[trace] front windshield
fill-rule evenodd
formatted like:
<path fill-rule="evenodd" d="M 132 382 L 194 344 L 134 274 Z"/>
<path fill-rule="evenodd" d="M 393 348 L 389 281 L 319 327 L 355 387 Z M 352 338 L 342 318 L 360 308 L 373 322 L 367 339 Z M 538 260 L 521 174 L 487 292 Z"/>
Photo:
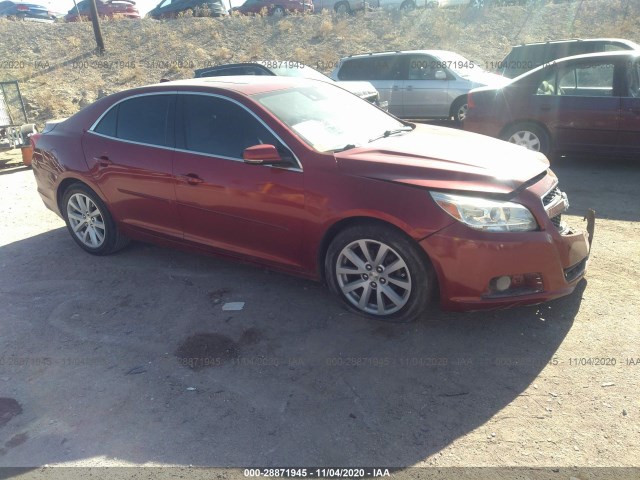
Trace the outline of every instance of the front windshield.
<path fill-rule="evenodd" d="M 451 70 L 464 77 L 469 76 L 474 73 L 483 72 L 483 69 L 476 63 L 454 52 L 446 52 L 438 55 L 439 59 Z"/>
<path fill-rule="evenodd" d="M 289 127 L 311 147 L 321 152 L 332 151 L 361 146 L 378 137 L 407 126 L 403 123 L 362 99 L 337 87 L 317 81 L 317 84 L 296 87 L 285 90 L 281 90 L 255 95 L 255 99 Z"/>

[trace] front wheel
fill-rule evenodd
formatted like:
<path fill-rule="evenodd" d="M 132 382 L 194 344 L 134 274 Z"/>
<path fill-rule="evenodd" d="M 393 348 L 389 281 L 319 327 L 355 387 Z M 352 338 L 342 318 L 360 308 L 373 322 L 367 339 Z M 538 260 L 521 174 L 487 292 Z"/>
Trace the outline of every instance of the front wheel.
<path fill-rule="evenodd" d="M 385 227 L 371 224 L 354 226 L 346 229 L 338 234 L 329 246 L 325 260 L 325 274 L 327 283 L 334 294 L 341 298 L 351 310 L 359 314 L 390 322 L 407 322 L 415 320 L 425 312 L 431 300 L 435 282 L 435 275 L 425 256 L 412 241 L 390 227 Z"/>
<path fill-rule="evenodd" d="M 128 244 L 129 240 L 120 234 L 114 221 L 106 206 L 102 201 L 90 188 L 83 184 L 77 183 L 69 187 L 64 194 L 61 209 L 69 231 L 73 239 L 83 250 L 95 255 L 105 255 L 115 252 Z"/>
<path fill-rule="evenodd" d="M 468 106 L 467 97 L 463 96 L 455 100 L 452 105 L 450 115 L 453 120 L 457 125 L 461 125 L 466 117 L 468 110 Z"/>
<path fill-rule="evenodd" d="M 272 15 L 275 17 L 282 17 L 285 15 L 285 11 L 283 7 L 279 6 L 276 6 L 272 11 Z"/>

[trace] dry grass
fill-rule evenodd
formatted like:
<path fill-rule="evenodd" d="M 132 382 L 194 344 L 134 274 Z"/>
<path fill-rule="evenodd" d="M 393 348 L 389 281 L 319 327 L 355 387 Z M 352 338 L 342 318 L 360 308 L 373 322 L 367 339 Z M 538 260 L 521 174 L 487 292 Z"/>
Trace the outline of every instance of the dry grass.
<path fill-rule="evenodd" d="M 315 15 L 292 15 L 279 20 L 271 17 L 233 15 L 228 18 L 187 17 L 169 21 L 112 19 L 102 24 L 108 52 L 101 56 L 95 55 L 91 23 L 45 24 L 0 20 L 0 80 L 19 79 L 31 119 L 41 122 L 51 117 L 68 115 L 102 95 L 123 89 L 156 82 L 162 78 L 188 78 L 196 68 L 223 63 L 265 59 L 292 60 L 301 62 L 328 73 L 342 56 L 373 51 L 439 48 L 453 50 L 481 64 L 500 61 L 514 43 L 574 37 L 620 37 L 640 42 L 640 3 L 636 0 L 585 0 L 569 4 L 549 5 L 532 8 L 518 7 L 497 7 L 478 12 L 466 9 L 439 9 L 419 10 L 407 15 L 397 13 L 375 12 L 344 17 L 325 12 Z"/>

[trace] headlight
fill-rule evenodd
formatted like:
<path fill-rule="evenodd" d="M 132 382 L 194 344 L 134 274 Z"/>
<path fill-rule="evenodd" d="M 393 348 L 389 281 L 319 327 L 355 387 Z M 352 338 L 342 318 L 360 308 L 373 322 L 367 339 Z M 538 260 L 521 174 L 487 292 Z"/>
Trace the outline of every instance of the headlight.
<path fill-rule="evenodd" d="M 436 203 L 448 214 L 472 228 L 479 230 L 497 232 L 519 232 L 536 230 L 538 225 L 529 209 L 522 205 L 517 203 L 497 201 L 480 198 L 434 192 L 429 192 Z"/>

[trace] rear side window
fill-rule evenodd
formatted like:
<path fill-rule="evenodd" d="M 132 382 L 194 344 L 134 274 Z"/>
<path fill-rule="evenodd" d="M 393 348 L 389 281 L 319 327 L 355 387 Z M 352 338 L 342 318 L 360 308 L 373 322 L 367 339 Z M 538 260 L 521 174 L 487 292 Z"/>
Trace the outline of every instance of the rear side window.
<path fill-rule="evenodd" d="M 174 95 L 146 95 L 126 100 L 113 107 L 101 120 L 94 130 L 96 133 L 125 140 L 152 145 L 163 146 L 173 146 L 173 136 L 169 127 L 170 109 L 174 102 Z"/>
<path fill-rule="evenodd" d="M 104 116 L 94 130 L 96 132 L 108 136 L 115 137 L 116 135 L 117 117 L 119 105 L 117 105 L 110 109 L 108 113 Z"/>
<path fill-rule="evenodd" d="M 399 57 L 395 56 L 376 56 L 378 57 L 359 58 L 349 59 L 344 61 L 338 73 L 338 79 L 343 80 L 396 80 L 400 79 L 400 66 Z"/>

